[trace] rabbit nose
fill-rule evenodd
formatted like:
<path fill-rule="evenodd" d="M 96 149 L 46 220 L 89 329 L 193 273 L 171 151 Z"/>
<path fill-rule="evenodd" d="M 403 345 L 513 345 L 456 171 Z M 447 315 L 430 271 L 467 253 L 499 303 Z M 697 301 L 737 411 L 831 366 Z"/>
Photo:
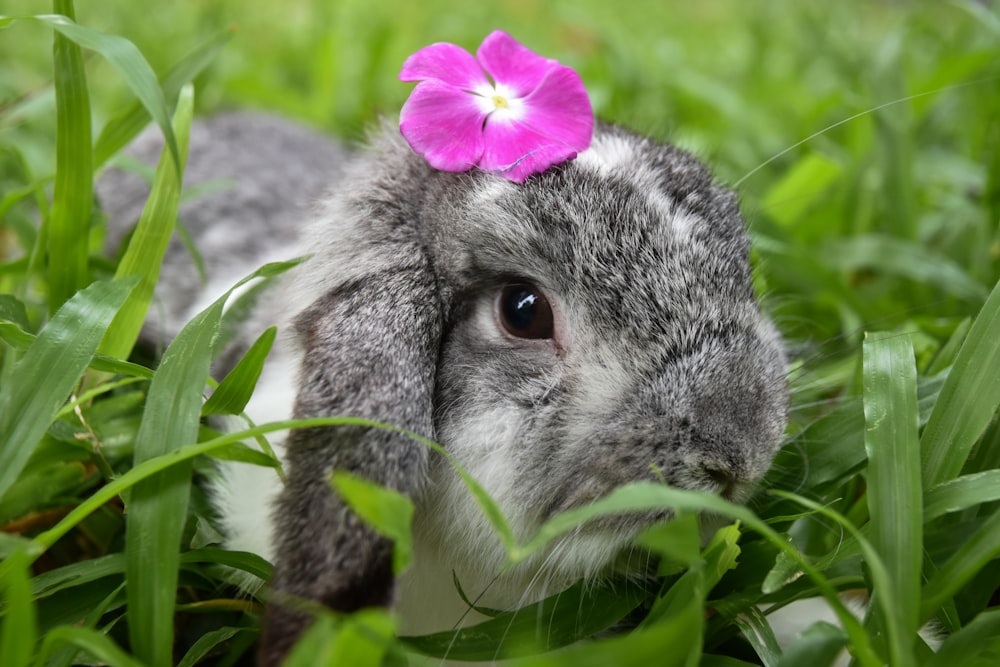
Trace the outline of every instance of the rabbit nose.
<path fill-rule="evenodd" d="M 702 464 L 703 471 L 708 478 L 715 483 L 721 486 L 727 486 L 737 481 L 735 476 L 729 471 L 713 463 Z"/>
<path fill-rule="evenodd" d="M 728 499 L 736 495 L 741 485 L 738 475 L 732 470 L 723 464 L 716 461 L 703 461 L 700 465 L 700 472 L 710 483 L 714 491 Z"/>

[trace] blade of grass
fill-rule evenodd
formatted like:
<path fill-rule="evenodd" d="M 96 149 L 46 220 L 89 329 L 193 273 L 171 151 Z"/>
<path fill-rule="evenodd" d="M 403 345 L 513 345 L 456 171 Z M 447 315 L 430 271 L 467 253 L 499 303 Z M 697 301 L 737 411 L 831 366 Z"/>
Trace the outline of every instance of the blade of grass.
<path fill-rule="evenodd" d="M 270 578 L 272 570 L 271 564 L 258 555 L 247 552 L 231 551 L 226 549 L 207 547 L 188 551 L 181 555 L 181 564 L 202 563 L 209 563 L 220 564 L 249 573 L 260 579 L 265 581 Z"/>
<path fill-rule="evenodd" d="M 782 651 L 770 626 L 765 617 L 758 607 L 752 606 L 736 617 L 735 622 L 743 636 L 753 648 L 765 667 L 775 667 L 781 659 Z"/>
<path fill-rule="evenodd" d="M 895 625 L 909 638 L 917 631 L 922 564 L 922 500 L 915 359 L 910 339 L 907 335 L 868 334 L 863 345 L 863 399 L 865 415 L 865 446 L 869 457 L 867 497 L 870 519 L 872 543 L 884 562 L 893 564 L 889 571 L 897 597 L 895 604 L 876 607 L 897 615 Z M 903 641 L 890 641 L 890 663 L 896 665 L 913 664 L 914 657 Z"/>
<path fill-rule="evenodd" d="M 49 311 L 53 313 L 76 292 L 88 283 L 89 228 L 91 221 L 93 198 L 93 165 L 90 103 L 81 47 L 61 32 L 56 32 L 53 45 L 54 78 L 57 114 L 56 149 L 56 170 L 52 206 L 47 229 L 48 255 Z M 73 19 L 73 0 L 54 0 L 54 9 Z"/>
<path fill-rule="evenodd" d="M 0 468 L 0 498 L 17 477 L 49 425 L 89 363 L 108 326 L 134 286 L 134 282 L 113 281 L 95 283 L 75 295 L 63 305 L 30 346 L 14 368 L 14 375 L 20 382 L 5 387 L 0 399 L 0 459 L 5 463 Z"/>
<path fill-rule="evenodd" d="M 484 661 L 515 657 L 542 650 L 551 650 L 568 645 L 606 629 L 619 621 L 642 602 L 645 593 L 639 586 L 589 586 L 579 582 L 568 589 L 538 602 L 513 611 L 504 612 L 494 618 L 472 626 L 420 636 L 406 637 L 402 640 L 410 647 L 426 655 L 458 661 Z"/>
<path fill-rule="evenodd" d="M 196 641 L 187 652 L 176 667 L 193 667 L 208 655 L 217 645 L 228 640 L 241 633 L 251 632 L 247 628 L 233 627 L 223 627 L 207 632 Z"/>
<path fill-rule="evenodd" d="M 244 410 L 258 381 L 268 354 L 276 336 L 277 328 L 272 325 L 259 337 L 233 369 L 223 380 L 204 405 L 202 411 L 203 416 L 219 414 L 238 415 Z"/>
<path fill-rule="evenodd" d="M 118 116 L 108 121 L 99 136 L 94 148 L 95 167 L 100 167 L 113 155 L 130 143 L 149 122 L 150 112 L 138 99 L 133 105 Z M 176 98 L 185 84 L 191 81 L 211 63 L 233 35 L 235 29 L 231 29 L 214 37 L 191 53 L 171 68 L 161 80 L 161 86 L 165 100 L 172 100 Z M 178 137 L 178 149 L 181 142 Z"/>
<path fill-rule="evenodd" d="M 108 502 L 140 482 L 160 473 L 175 465 L 183 464 L 198 456 L 209 455 L 218 450 L 233 446 L 244 440 L 287 429 L 342 425 L 373 426 L 377 423 L 366 420 L 351 418 L 318 418 L 307 420 L 292 420 L 268 423 L 245 430 L 226 434 L 199 444 L 188 444 L 174 451 L 136 465 L 126 473 L 106 483 L 72 510 L 54 526 L 36 536 L 33 541 L 38 547 L 38 555 L 50 548 L 80 522 Z M 0 562 L 0 575 L 4 570 L 4 562 Z"/>
<path fill-rule="evenodd" d="M 179 98 L 173 126 L 179 144 L 181 165 L 175 165 L 170 153 L 164 150 L 160 158 L 151 192 L 125 253 L 116 271 L 116 277 L 137 276 L 140 282 L 116 317 L 99 349 L 100 353 L 113 357 L 126 358 L 137 340 L 145 319 L 159 276 L 161 264 L 173 231 L 180 200 L 181 182 L 178 172 L 182 173 L 187 154 L 193 108 L 193 88 L 189 85 L 184 87 Z"/>
<path fill-rule="evenodd" d="M 936 375 L 952 365 L 955 361 L 958 353 L 967 335 L 972 324 L 972 318 L 967 317 L 960 322 L 955 328 L 952 334 L 935 356 L 925 372 L 926 376 L 931 376 Z"/>
<path fill-rule="evenodd" d="M 105 577 L 124 573 L 125 564 L 124 555 L 120 553 L 114 553 L 96 558 L 71 564 L 39 575 L 33 578 L 31 582 L 33 595 L 38 598 L 52 595 L 62 590 Z"/>
<path fill-rule="evenodd" d="M 166 667 L 172 664 L 173 618 L 180 558 L 179 548 L 190 495 L 191 463 L 185 459 L 156 476 L 135 485 L 129 498 L 126 528 L 126 569 L 130 643 L 136 656 L 151 667 Z M 167 349 L 150 385 L 146 406 L 136 439 L 134 461 L 136 467 L 162 456 L 174 453 L 185 444 L 196 442 L 200 425 L 202 397 L 220 330 L 224 306 L 232 291 L 250 280 L 279 273 L 298 263 L 293 261 L 266 265 L 238 283 L 185 326 Z"/>
<path fill-rule="evenodd" d="M 929 490 L 924 497 L 924 520 L 930 521 L 948 513 L 959 511 L 976 505 L 1000 500 L 1000 468 L 962 476 Z"/>
<path fill-rule="evenodd" d="M 924 586 L 922 603 L 920 607 L 920 620 L 925 621 L 932 617 L 949 599 L 967 583 L 991 560 L 1000 554 L 1000 512 L 993 512 L 984 520 L 979 528 L 965 541 Z"/>
<path fill-rule="evenodd" d="M 704 611 L 699 605 L 687 605 L 685 611 L 653 629 L 633 632 L 626 635 L 600 641 L 577 644 L 559 652 L 509 662 L 510 667 L 564 667 L 569 664 L 578 667 L 606 667 L 611 664 L 617 667 L 647 667 L 652 664 L 661 667 L 677 667 L 696 664 L 700 654 L 700 644 L 691 642 L 691 637 L 700 637 Z"/>
<path fill-rule="evenodd" d="M 27 312 L 24 303 L 12 295 L 8 294 L 0 294 L 0 320 L 5 320 L 25 330 L 29 328 Z"/>
<path fill-rule="evenodd" d="M 141 365 L 108 357 L 96 353 L 90 363 L 90 367 L 98 371 L 128 375 L 135 377 L 146 378 L 152 377 L 153 371 Z M 0 339 L 16 350 L 27 350 L 36 339 L 34 335 L 26 332 L 20 327 L 14 323 L 0 319 Z"/>
<path fill-rule="evenodd" d="M 126 528 L 126 563 L 130 644 L 135 654 L 143 663 L 155 667 L 167 667 L 172 664 L 173 619 L 178 573 L 180 540 L 186 518 L 191 485 L 191 464 L 186 461 L 134 486 L 129 499 Z M 135 465 L 175 451 L 183 445 L 197 440 L 202 397 L 221 320 L 225 298 L 216 302 L 186 325 L 167 349 L 159 367 L 151 382 L 146 406 L 136 439 Z"/>
<path fill-rule="evenodd" d="M 123 605 L 125 584 L 123 580 L 118 585 L 108 592 L 102 600 L 97 601 L 85 617 L 77 621 L 74 627 L 92 631 L 96 628 L 102 617 L 111 610 L 119 608 Z M 60 649 L 53 648 L 51 655 L 45 662 L 45 667 L 75 667 L 81 662 L 78 657 L 79 650 L 72 642 L 64 642 Z M 120 649 L 112 644 L 107 648 L 112 653 Z M 115 622 L 102 628 L 103 633 L 107 633 Z"/>
<path fill-rule="evenodd" d="M 4 594 L 4 612 L 0 629 L 0 665 L 7 667 L 22 667 L 29 664 L 37 637 L 37 622 L 36 611 L 28 579 L 28 571 L 29 559 L 23 551 L 17 551 L 9 559 L 10 565 L 0 578 L 0 589 Z"/>
<path fill-rule="evenodd" d="M 56 15 L 38 15 L 32 18 L 49 26 L 63 38 L 70 41 L 76 45 L 100 53 L 122 75 L 123 79 L 163 132 L 166 144 L 177 166 L 181 163 L 180 152 L 170 121 L 170 115 L 164 95 L 153 70 L 137 47 L 127 39 L 116 35 L 108 35 L 75 23 L 72 10 L 72 0 L 55 0 Z M 90 138 L 90 129 L 88 125 L 87 132 L 88 155 L 91 151 Z"/>
<path fill-rule="evenodd" d="M 67 645 L 72 646 L 85 652 L 97 659 L 103 664 L 113 665 L 121 667 L 144 667 L 142 662 L 132 657 L 123 650 L 110 638 L 101 632 L 87 628 L 66 626 L 61 626 L 51 630 L 47 633 L 35 664 L 38 667 L 45 665 L 48 658 L 59 648 Z"/>
<path fill-rule="evenodd" d="M 785 650 L 784 654 L 777 663 L 777 667 L 800 667 L 806 665 L 810 667 L 830 667 L 843 650 L 846 637 L 840 628 L 825 622 L 818 622 L 807 629 Z"/>
<path fill-rule="evenodd" d="M 1000 344 L 1000 282 L 998 282 L 973 324 L 944 385 L 921 438 L 923 482 L 929 488 L 958 476 L 972 448 L 995 415 L 1000 401 Z"/>
<path fill-rule="evenodd" d="M 343 471 L 334 471 L 330 486 L 343 498 L 344 502 L 370 526 L 393 541 L 393 571 L 395 575 L 401 574 L 409 565 L 412 559 L 412 519 L 414 510 L 412 501 L 405 495 Z"/>
<path fill-rule="evenodd" d="M 638 626 L 638 630 L 653 630 L 663 624 L 671 624 L 676 617 L 686 614 L 703 612 L 708 594 L 725 574 L 736 566 L 741 550 L 737 543 L 741 534 L 738 524 L 733 524 L 719 529 L 704 550 L 699 553 L 698 558 L 674 583 L 653 602 L 646 617 Z M 700 653 L 705 629 L 703 623 L 697 627 L 698 634 L 692 637 L 688 645 L 689 661 L 696 660 Z M 742 622 L 738 614 L 716 608 L 718 612 L 738 625 Z M 697 529 L 696 524 L 690 526 Z M 770 634 L 769 628 L 765 631 Z"/>
<path fill-rule="evenodd" d="M 357 613 L 335 619 L 332 614 L 326 613 L 320 615 L 297 643 L 284 663 L 285 667 L 312 667 L 316 665 L 350 665 L 358 667 L 376 667 L 385 664 L 385 655 L 392 641 L 396 623 L 386 611 L 379 609 L 364 609 Z"/>

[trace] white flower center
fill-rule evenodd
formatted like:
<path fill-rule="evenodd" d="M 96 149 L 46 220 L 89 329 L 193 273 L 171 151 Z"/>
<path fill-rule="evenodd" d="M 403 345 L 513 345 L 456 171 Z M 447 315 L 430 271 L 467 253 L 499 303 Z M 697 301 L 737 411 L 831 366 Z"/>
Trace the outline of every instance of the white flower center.
<path fill-rule="evenodd" d="M 512 90 L 502 84 L 494 85 L 485 85 L 473 91 L 477 99 L 480 109 L 495 122 L 499 121 L 518 120 L 524 113 L 524 107 L 523 100 L 517 97 Z"/>

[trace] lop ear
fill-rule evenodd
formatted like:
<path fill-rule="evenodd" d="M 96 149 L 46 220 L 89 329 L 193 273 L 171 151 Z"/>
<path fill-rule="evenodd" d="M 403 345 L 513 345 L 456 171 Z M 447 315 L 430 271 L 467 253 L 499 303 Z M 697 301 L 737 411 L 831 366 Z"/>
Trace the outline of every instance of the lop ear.
<path fill-rule="evenodd" d="M 357 216 L 353 242 L 338 241 L 340 259 L 351 263 L 350 269 L 338 268 L 338 275 L 348 275 L 334 285 L 322 279 L 328 290 L 299 316 L 295 322 L 303 350 L 296 418 L 343 415 L 376 419 L 433 438 L 432 406 L 443 319 L 442 302 L 430 262 L 413 226 L 420 217 L 415 204 L 395 206 L 354 205 Z M 287 482 L 275 512 L 276 556 L 271 598 L 266 615 L 260 655 L 262 665 L 277 665 L 312 619 L 293 605 L 294 598 L 306 598 L 343 612 L 393 604 L 392 542 L 373 531 L 343 503 L 328 484 L 333 469 L 346 470 L 414 497 L 419 492 L 426 475 L 428 452 L 424 446 L 394 432 L 358 427 L 326 427 L 292 430 L 287 441 Z M 396 220 L 386 220 L 392 210 Z"/>

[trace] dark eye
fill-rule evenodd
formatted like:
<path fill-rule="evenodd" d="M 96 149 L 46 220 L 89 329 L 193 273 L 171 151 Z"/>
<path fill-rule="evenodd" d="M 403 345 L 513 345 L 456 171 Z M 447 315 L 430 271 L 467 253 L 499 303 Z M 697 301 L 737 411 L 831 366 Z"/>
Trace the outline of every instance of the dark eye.
<path fill-rule="evenodd" d="M 503 287 L 498 297 L 497 312 L 501 326 L 511 336 L 528 339 L 543 339 L 552 338 L 554 334 L 553 315 L 550 304 L 540 290 L 533 285 L 526 283 L 514 283 Z"/>

